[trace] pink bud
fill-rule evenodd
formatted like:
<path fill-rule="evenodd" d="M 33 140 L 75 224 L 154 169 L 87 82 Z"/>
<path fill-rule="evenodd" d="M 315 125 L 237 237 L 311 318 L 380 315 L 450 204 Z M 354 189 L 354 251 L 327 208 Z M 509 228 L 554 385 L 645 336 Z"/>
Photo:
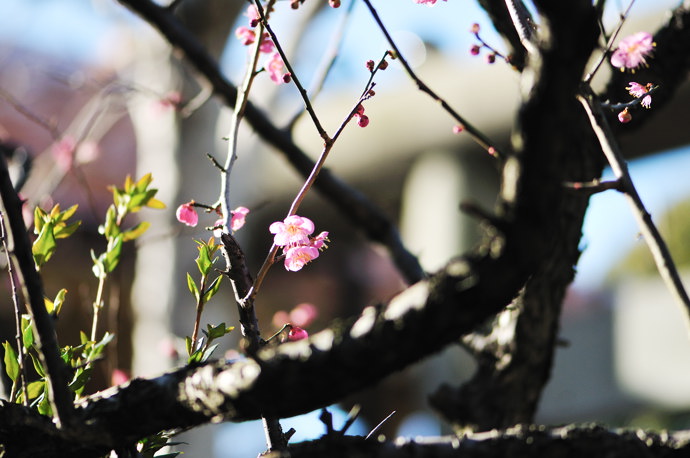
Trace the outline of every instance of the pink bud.
<path fill-rule="evenodd" d="M 291 326 L 291 328 L 289 332 L 288 333 L 288 341 L 292 341 L 290 342 L 301 340 L 309 337 L 307 331 L 299 327 L 295 326 Z"/>
<path fill-rule="evenodd" d="M 480 26 L 478 23 L 474 23 L 471 28 L 470 30 L 471 32 L 472 33 L 476 35 L 477 34 L 480 32 Z"/>
<path fill-rule="evenodd" d="M 480 53 L 481 47 L 481 46 L 476 44 L 472 46 L 470 50 L 470 54 L 474 56 L 478 55 Z"/>
<path fill-rule="evenodd" d="M 176 212 L 176 216 L 179 221 L 189 226 L 194 227 L 198 224 L 198 215 L 196 211 L 193 206 L 194 200 L 179 206 Z"/>
<path fill-rule="evenodd" d="M 631 121 L 632 117 L 627 107 L 625 109 L 618 114 L 618 120 L 622 123 L 627 123 Z"/>
<path fill-rule="evenodd" d="M 465 128 L 461 125 L 460 124 L 453 126 L 452 130 L 454 134 L 457 134 L 461 133 L 464 129 Z"/>
<path fill-rule="evenodd" d="M 359 118 L 358 124 L 359 126 L 364 128 L 365 127 L 369 124 L 369 119 L 367 115 L 361 115 Z"/>
<path fill-rule="evenodd" d="M 341 0 L 329 0 L 329 5 L 333 8 L 339 8 L 341 5 Z"/>
<path fill-rule="evenodd" d="M 369 71 L 373 71 L 374 67 L 375 64 L 373 60 L 368 60 L 366 63 L 366 67 Z"/>

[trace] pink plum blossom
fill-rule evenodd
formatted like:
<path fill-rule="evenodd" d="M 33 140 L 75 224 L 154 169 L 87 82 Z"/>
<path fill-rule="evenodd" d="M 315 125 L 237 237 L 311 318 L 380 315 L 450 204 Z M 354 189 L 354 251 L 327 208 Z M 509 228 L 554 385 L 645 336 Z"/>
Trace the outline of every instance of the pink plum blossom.
<path fill-rule="evenodd" d="M 177 219 L 188 226 L 195 227 L 198 222 L 198 215 L 193 205 L 194 201 L 189 202 L 181 205 L 177 208 L 176 215 Z"/>
<path fill-rule="evenodd" d="M 269 227 L 269 231 L 274 234 L 274 244 L 277 246 L 287 247 L 299 245 L 308 245 L 310 242 L 309 236 L 313 233 L 315 228 L 314 224 L 310 219 L 296 215 L 292 215 L 285 218 L 283 222 L 274 222 Z"/>
<path fill-rule="evenodd" d="M 275 46 L 271 38 L 269 33 L 265 32 L 262 36 L 262 39 L 259 48 L 260 52 L 266 54 L 270 53 L 274 50 Z"/>
<path fill-rule="evenodd" d="M 429 6 L 433 6 L 438 1 L 436 0 L 413 0 L 415 3 L 420 4 L 426 4 Z M 448 0 L 444 0 L 442 1 L 446 1 Z"/>
<path fill-rule="evenodd" d="M 324 231 L 320 233 L 315 237 L 310 240 L 310 246 L 312 246 L 317 249 L 321 251 L 326 248 L 327 248 L 326 242 L 330 241 L 329 240 L 328 237 L 329 233 L 330 232 Z"/>
<path fill-rule="evenodd" d="M 648 94 L 652 87 L 651 82 L 644 86 L 636 82 L 629 82 L 630 86 L 626 88 L 633 97 L 638 98 L 642 97 L 641 105 L 646 108 L 650 108 L 652 100 L 651 95 Z"/>
<path fill-rule="evenodd" d="M 299 271 L 308 263 L 319 256 L 319 250 L 314 247 L 306 245 L 299 245 L 289 248 L 285 253 L 285 258 L 284 265 L 287 271 Z"/>
<path fill-rule="evenodd" d="M 615 67 L 619 67 L 623 72 L 626 68 L 634 69 L 642 65 L 646 65 L 646 57 L 650 55 L 654 48 L 653 36 L 647 32 L 639 32 L 621 40 L 618 48 L 613 53 L 611 57 L 611 64 Z"/>
<path fill-rule="evenodd" d="M 256 9 L 255 5 L 249 5 L 244 15 L 249 18 L 251 28 L 252 27 L 256 27 L 258 24 L 260 20 L 260 16 L 257 9 Z"/>
<path fill-rule="evenodd" d="M 284 78 L 285 72 L 285 65 L 279 53 L 275 52 L 271 57 L 264 67 L 269 74 L 272 81 L 277 84 L 281 84 L 285 82 Z"/>
<path fill-rule="evenodd" d="M 291 326 L 291 328 L 288 333 L 288 341 L 292 342 L 295 341 L 302 340 L 309 337 L 307 331 L 297 326 Z"/>
<path fill-rule="evenodd" d="M 250 210 L 244 206 L 240 206 L 235 209 L 231 211 L 232 215 L 231 220 L 231 229 L 233 232 L 238 230 L 245 225 L 246 217 Z"/>
<path fill-rule="evenodd" d="M 245 26 L 239 26 L 235 31 L 236 37 L 240 40 L 242 44 L 246 46 L 251 44 L 255 42 L 256 36 L 255 31 Z"/>

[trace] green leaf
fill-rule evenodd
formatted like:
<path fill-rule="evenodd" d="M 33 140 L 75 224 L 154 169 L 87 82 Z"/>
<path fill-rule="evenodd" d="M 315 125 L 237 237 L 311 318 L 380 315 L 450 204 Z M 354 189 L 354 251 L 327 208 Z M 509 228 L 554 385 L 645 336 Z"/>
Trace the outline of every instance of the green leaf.
<path fill-rule="evenodd" d="M 37 356 L 32 353 L 30 353 L 30 354 L 34 368 L 38 374 L 41 378 L 45 378 L 46 374 L 43 367 L 41 362 Z"/>
<path fill-rule="evenodd" d="M 54 236 L 59 239 L 68 237 L 72 235 L 81 225 L 81 221 L 77 221 L 69 225 L 65 225 L 62 223 L 58 226 L 56 228 L 54 232 Z"/>
<path fill-rule="evenodd" d="M 123 239 L 123 235 L 119 234 L 114 238 L 110 240 L 108 244 L 108 248 L 106 254 L 103 264 L 107 273 L 111 272 L 116 268 L 119 263 L 122 249 Z"/>
<path fill-rule="evenodd" d="M 27 385 L 27 391 L 29 400 L 35 399 L 45 392 L 45 380 L 37 380 L 32 382 Z M 22 402 L 23 398 L 19 398 L 17 402 Z M 20 389 L 20 394 L 22 394 L 21 391 Z"/>
<path fill-rule="evenodd" d="M 25 316 L 22 316 L 21 324 L 22 332 L 22 339 L 24 348 L 28 350 L 32 348 L 35 342 L 33 331 L 33 326 L 32 326 L 30 318 L 25 318 Z"/>
<path fill-rule="evenodd" d="M 152 174 L 148 173 L 146 174 L 140 178 L 136 184 L 135 189 L 140 192 L 146 190 L 151 183 L 153 179 Z"/>
<path fill-rule="evenodd" d="M 5 370 L 10 379 L 14 382 L 16 381 L 19 375 L 19 370 L 18 359 L 17 354 L 11 345 L 7 340 L 3 345 L 4 349 L 4 358 Z"/>
<path fill-rule="evenodd" d="M 81 368 L 76 371 L 72 381 L 70 382 L 69 387 L 72 392 L 78 395 L 81 394 L 87 382 L 91 379 L 92 371 L 92 367 L 88 367 L 86 368 Z"/>
<path fill-rule="evenodd" d="M 139 237 L 148 230 L 150 226 L 149 222 L 144 221 L 136 225 L 132 228 L 124 232 L 123 233 L 123 241 L 125 242 L 133 240 Z"/>
<path fill-rule="evenodd" d="M 75 204 L 63 212 L 62 212 L 58 215 L 58 219 L 56 219 L 56 221 L 61 222 L 65 222 L 65 221 L 73 216 L 78 208 L 78 204 Z"/>
<path fill-rule="evenodd" d="M 67 291 L 65 288 L 62 288 L 57 294 L 54 301 L 53 302 L 53 307 L 54 305 L 53 312 L 52 312 L 54 316 L 59 316 L 62 306 L 64 302 Z"/>
<path fill-rule="evenodd" d="M 185 338 L 185 342 L 186 350 L 188 355 L 191 355 L 193 343 L 191 337 L 187 336 Z"/>
<path fill-rule="evenodd" d="M 208 246 L 205 242 L 197 242 L 200 244 L 199 249 L 199 254 L 195 261 L 196 261 L 199 270 L 202 275 L 207 275 L 212 265 L 211 253 Z"/>
<path fill-rule="evenodd" d="M 36 266 L 39 268 L 51 258 L 56 248 L 56 242 L 53 231 L 54 227 L 53 222 L 48 222 L 43 225 L 39 234 L 32 246 L 32 252 Z"/>
<path fill-rule="evenodd" d="M 203 355 L 200 362 L 204 362 L 208 360 L 211 356 L 218 346 L 218 344 L 216 344 L 206 349 L 203 353 Z"/>
<path fill-rule="evenodd" d="M 147 205 L 150 200 L 154 198 L 155 194 L 157 193 L 157 189 L 151 189 L 132 195 L 130 202 L 128 204 L 127 208 L 130 212 L 134 213 L 139 211 L 142 207 Z"/>
<path fill-rule="evenodd" d="M 46 392 L 44 390 L 44 392 L 39 399 L 38 405 L 37 408 L 38 412 L 42 415 L 48 416 L 52 416 L 52 409 Z"/>
<path fill-rule="evenodd" d="M 153 209 L 165 209 L 166 207 L 165 203 L 161 201 L 154 197 L 155 198 L 151 198 L 147 203 L 146 206 Z"/>
<path fill-rule="evenodd" d="M 34 208 L 34 233 L 39 234 L 42 228 L 47 216 L 46 212 L 41 209 L 39 206 Z"/>
<path fill-rule="evenodd" d="M 234 330 L 234 327 L 226 327 L 224 322 L 214 327 L 209 324 L 207 325 L 207 329 L 204 333 L 208 336 L 209 342 L 217 338 L 222 337 L 227 334 Z"/>
<path fill-rule="evenodd" d="M 200 293 L 193 279 L 189 273 L 187 273 L 187 285 L 189 290 L 193 295 L 197 304 L 199 303 L 200 295 Z"/>
<path fill-rule="evenodd" d="M 204 293 L 203 298 L 203 302 L 205 303 L 209 301 L 219 290 L 221 284 L 221 280 L 222 278 L 220 275 L 215 278 L 211 284 Z"/>
<path fill-rule="evenodd" d="M 200 350 L 197 350 L 189 356 L 188 361 L 188 363 L 198 363 L 203 361 L 203 357 L 204 353 L 202 349 L 198 349 Z"/>

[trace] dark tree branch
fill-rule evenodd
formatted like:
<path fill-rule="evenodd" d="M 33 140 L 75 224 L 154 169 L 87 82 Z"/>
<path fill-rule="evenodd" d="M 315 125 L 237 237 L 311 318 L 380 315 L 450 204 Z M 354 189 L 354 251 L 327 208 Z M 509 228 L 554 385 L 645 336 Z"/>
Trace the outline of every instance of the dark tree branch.
<path fill-rule="evenodd" d="M 328 198 L 347 217 L 371 239 L 380 243 L 387 247 L 395 263 L 410 284 L 420 280 L 425 276 L 418 261 L 403 245 L 396 227 L 384 213 L 362 194 L 341 181 L 327 169 L 322 169 L 314 185 L 318 191 Z M 221 73 L 216 62 L 204 48 L 168 10 L 149 0 L 117 0 L 133 11 L 158 30 L 172 45 L 181 50 L 189 61 L 211 84 L 215 93 L 220 97 L 227 106 L 234 107 L 237 90 Z M 245 118 L 264 141 L 283 153 L 296 170 L 304 177 L 308 177 L 315 163 L 293 142 L 290 133 L 277 128 L 263 112 L 249 101 L 245 110 Z"/>
<path fill-rule="evenodd" d="M 558 328 L 561 305 L 567 287 L 574 277 L 574 269 L 580 254 L 578 247 L 589 194 L 573 194 L 562 186 L 548 206 L 551 210 L 550 219 L 561 239 L 545 257 L 512 306 L 483 330 L 466 336 L 463 341 L 477 359 L 478 369 L 472 379 L 457 389 L 444 384 L 431 398 L 432 405 L 459 429 L 488 430 L 532 421 L 544 386 L 549 379 Z M 536 37 L 541 40 L 539 54 L 532 57 L 526 70 L 534 73 L 535 83 L 519 113 L 513 147 L 518 155 L 528 158 L 539 157 L 538 151 L 552 151 L 560 157 L 561 171 L 552 170 L 551 174 L 559 174 L 566 181 L 591 181 L 601 174 L 603 163 L 595 136 L 584 134 L 589 131 L 587 120 L 575 102 L 575 96 L 579 88 L 579 78 L 599 36 L 593 8 L 585 2 L 572 2 L 566 16 L 552 12 Z M 525 182 L 535 186 L 542 186 L 546 178 L 536 176 Z"/>

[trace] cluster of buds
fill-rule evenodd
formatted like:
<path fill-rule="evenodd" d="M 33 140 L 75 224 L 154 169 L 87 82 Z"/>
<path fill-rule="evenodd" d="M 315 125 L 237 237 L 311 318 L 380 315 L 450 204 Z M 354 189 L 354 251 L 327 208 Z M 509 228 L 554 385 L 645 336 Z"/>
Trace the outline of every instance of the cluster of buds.
<path fill-rule="evenodd" d="M 470 29 L 470 31 L 475 37 L 479 41 L 470 48 L 470 54 L 473 56 L 478 56 L 483 48 L 489 49 L 489 53 L 486 56 L 486 63 L 492 64 L 495 62 L 497 57 L 499 57 L 507 61 L 508 59 L 499 52 L 485 42 L 480 36 L 480 26 L 478 23 L 474 23 Z"/>
<path fill-rule="evenodd" d="M 308 263 L 319 256 L 320 252 L 327 247 L 326 242 L 328 242 L 328 232 L 322 232 L 314 237 L 311 236 L 315 229 L 314 223 L 310 219 L 296 215 L 290 215 L 281 222 L 279 221 L 273 223 L 269 226 L 269 230 L 274 236 L 274 245 L 282 248 L 285 259 L 284 262 L 285 269 L 289 271 L 299 271 Z"/>

